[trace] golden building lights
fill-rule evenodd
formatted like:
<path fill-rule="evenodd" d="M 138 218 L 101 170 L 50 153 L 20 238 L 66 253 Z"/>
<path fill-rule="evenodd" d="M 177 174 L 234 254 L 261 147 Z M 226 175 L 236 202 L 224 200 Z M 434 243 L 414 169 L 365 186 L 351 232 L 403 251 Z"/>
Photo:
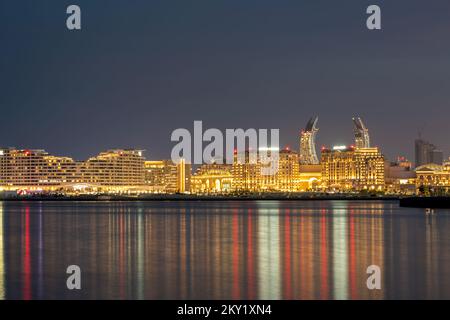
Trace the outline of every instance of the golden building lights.
<path fill-rule="evenodd" d="M 292 192 L 299 191 L 300 176 L 299 175 L 299 157 L 297 153 L 293 151 L 288 148 L 285 148 L 279 152 L 279 161 L 278 170 L 276 174 L 276 182 L 275 186 L 277 191 L 286 192 Z"/>
<path fill-rule="evenodd" d="M 86 188 L 104 191 L 126 191 L 144 185 L 144 162 L 141 150 L 127 150 L 119 149 L 106 151 L 85 161 L 75 161 L 71 158 L 53 156 L 42 150 L 19 150 L 11 148 L 2 150 L 0 157 L 0 184 L 4 190 L 17 190 L 21 189 L 50 191 L 75 189 L 82 184 Z"/>
<path fill-rule="evenodd" d="M 102 152 L 97 156 L 91 158 L 84 162 L 79 162 L 79 168 L 81 176 L 80 182 L 104 187 L 129 187 L 144 186 L 144 160 L 141 150 L 131 150 L 115 149 Z"/>
<path fill-rule="evenodd" d="M 331 149 L 323 148 L 321 160 L 322 168 L 322 179 L 325 189 L 336 191 L 356 191 L 369 190 L 380 191 L 384 190 L 384 157 L 377 148 L 360 148 L 341 146 L 336 146 Z"/>
<path fill-rule="evenodd" d="M 417 167 L 415 170 L 417 178 L 416 179 L 416 188 L 418 193 L 428 193 L 432 191 L 436 193 L 442 192 L 446 192 L 450 191 L 450 162 L 445 162 L 444 165 L 431 164 L 427 164 L 422 166 Z"/>
<path fill-rule="evenodd" d="M 169 194 L 182 193 L 205 194 L 232 193 L 257 193 L 270 192 L 279 193 L 302 192 L 359 192 L 363 191 L 384 192 L 390 194 L 410 194 L 423 192 L 424 188 L 431 190 L 450 191 L 450 161 L 443 165 L 426 164 L 413 170 L 411 162 L 401 156 L 396 163 L 387 162 L 377 147 L 367 147 L 370 143 L 368 131 L 360 118 L 353 119 L 356 146 L 336 146 L 331 149 L 322 148 L 320 162 L 316 160 L 315 141 L 317 117 L 311 119 L 303 132 L 299 153 L 289 149 L 261 148 L 234 155 L 232 164 L 211 163 L 200 165 L 191 177 L 191 165 L 181 158 L 177 161 L 167 160 L 145 160 L 142 150 L 128 149 L 114 149 L 105 151 L 84 161 L 76 161 L 69 157 L 54 156 L 43 150 L 5 148 L 0 150 L 0 191 L 7 191 L 79 193 L 152 193 Z M 276 163 L 276 170 L 268 174 L 267 168 Z"/>
<path fill-rule="evenodd" d="M 145 184 L 148 191 L 155 193 L 184 193 L 189 191 L 190 185 L 191 165 L 186 163 L 182 158 L 178 164 L 176 164 L 170 160 L 145 161 L 144 165 L 145 169 Z"/>
<path fill-rule="evenodd" d="M 232 166 L 232 174 L 233 178 L 232 183 L 232 187 L 233 191 L 240 192 L 259 192 L 262 190 L 262 186 L 261 165 L 259 161 L 253 161 L 252 158 L 257 158 L 251 153 L 256 151 L 246 151 L 242 156 L 241 160 L 237 153 L 234 154 L 234 160 Z"/>
<path fill-rule="evenodd" d="M 200 166 L 195 173 L 191 178 L 191 192 L 195 194 L 228 193 L 232 191 L 232 183 L 233 179 L 232 172 L 232 166 L 227 164 L 222 164 L 212 163 L 210 164 L 205 164 Z"/>
<path fill-rule="evenodd" d="M 73 183 L 76 179 L 76 163 L 73 159 L 66 157 L 58 157 L 50 155 L 43 150 L 19 150 L 11 148 L 1 150 L 0 157 L 0 184 L 5 189 L 18 187 L 35 189 L 44 188 L 54 189 L 60 186 Z"/>

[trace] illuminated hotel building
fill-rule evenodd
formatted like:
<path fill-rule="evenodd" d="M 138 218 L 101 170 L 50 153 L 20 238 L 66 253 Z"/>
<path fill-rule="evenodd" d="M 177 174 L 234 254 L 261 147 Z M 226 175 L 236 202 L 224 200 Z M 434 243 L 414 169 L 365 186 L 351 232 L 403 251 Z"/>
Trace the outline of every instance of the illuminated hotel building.
<path fill-rule="evenodd" d="M 385 181 L 384 176 L 384 168 L 385 164 L 384 158 L 378 148 L 358 148 L 341 146 L 337 146 L 330 150 L 325 148 L 322 151 L 321 163 L 322 165 L 322 181 L 325 188 L 329 190 L 342 191 L 383 190 Z"/>
<path fill-rule="evenodd" d="M 145 161 L 144 165 L 145 169 L 145 184 L 149 189 L 149 191 L 156 193 L 184 193 L 190 190 L 191 168 L 191 164 L 186 164 L 184 160 L 180 160 L 179 165 L 170 160 L 159 160 L 157 161 Z"/>
<path fill-rule="evenodd" d="M 322 167 L 319 163 L 315 165 L 299 165 L 299 187 L 298 191 L 304 192 L 307 191 L 316 191 L 321 188 L 322 174 Z"/>
<path fill-rule="evenodd" d="M 278 159 L 273 158 L 272 161 L 278 161 L 277 170 L 271 174 L 263 174 L 264 165 L 261 162 L 260 154 L 253 154 L 255 161 L 251 161 L 251 153 L 247 151 L 240 160 L 235 153 L 234 161 L 231 172 L 232 174 L 232 188 L 234 191 L 257 192 L 294 192 L 299 191 L 300 187 L 299 158 L 298 154 L 288 148 L 278 151 Z M 270 158 L 270 150 L 268 155 Z"/>
<path fill-rule="evenodd" d="M 450 191 L 450 162 L 445 162 L 444 165 L 428 164 L 420 166 L 415 169 L 416 175 L 416 187 L 419 193 L 421 188 L 426 187 L 436 192 L 442 191 L 446 192 Z"/>
<path fill-rule="evenodd" d="M 109 187 L 144 186 L 144 159 L 142 155 L 142 150 L 134 150 L 114 149 L 103 152 L 96 156 L 91 158 L 84 162 L 81 162 L 79 168 L 80 182 L 96 186 Z"/>
<path fill-rule="evenodd" d="M 53 189 L 76 182 L 76 163 L 73 159 L 66 157 L 58 157 L 50 155 L 43 150 L 18 150 L 11 147 L 6 149 L 0 149 L 0 187 L 13 190 L 21 188 L 39 189 L 44 188 Z"/>
<path fill-rule="evenodd" d="M 287 148 L 285 148 L 279 152 L 279 161 L 278 170 L 276 176 L 276 187 L 277 191 L 288 192 L 294 192 L 299 190 L 300 177 L 299 174 L 299 157 L 297 153 Z"/>
<path fill-rule="evenodd" d="M 79 187 L 105 191 L 123 191 L 144 185 L 144 163 L 141 150 L 127 150 L 119 149 L 106 151 L 85 161 L 75 161 L 71 158 L 53 156 L 42 150 L 19 150 L 12 148 L 0 149 L 0 186 L 7 190 L 40 190 L 51 191 L 63 189 L 67 190 Z"/>
<path fill-rule="evenodd" d="M 226 164 L 222 164 L 213 163 L 209 164 L 204 164 L 199 167 L 196 172 L 191 178 L 191 192 L 196 194 L 209 193 L 226 193 L 231 191 L 232 185 L 232 165 Z"/>
<path fill-rule="evenodd" d="M 258 192 L 262 190 L 262 184 L 261 165 L 257 158 L 257 153 L 253 153 L 246 151 L 239 157 L 237 153 L 234 154 L 234 160 L 232 166 L 232 174 L 233 178 L 232 183 L 232 189 L 238 192 L 242 191 L 247 192 Z M 255 160 L 253 162 L 252 156 Z"/>

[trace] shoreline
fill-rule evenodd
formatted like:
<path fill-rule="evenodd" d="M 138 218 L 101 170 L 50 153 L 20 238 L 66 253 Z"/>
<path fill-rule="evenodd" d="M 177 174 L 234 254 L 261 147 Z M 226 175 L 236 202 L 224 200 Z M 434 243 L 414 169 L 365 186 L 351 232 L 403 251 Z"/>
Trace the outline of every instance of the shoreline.
<path fill-rule="evenodd" d="M 197 195 L 168 194 L 164 195 L 127 196 L 121 195 L 94 195 L 72 196 L 31 196 L 11 197 L 0 199 L 0 201 L 132 201 L 219 201 L 324 201 L 337 200 L 366 201 L 370 200 L 387 201 L 391 200 L 394 201 L 401 199 L 397 196 L 344 195 L 342 194 L 336 195 L 322 195 L 300 194 L 260 194 L 238 195 Z"/>

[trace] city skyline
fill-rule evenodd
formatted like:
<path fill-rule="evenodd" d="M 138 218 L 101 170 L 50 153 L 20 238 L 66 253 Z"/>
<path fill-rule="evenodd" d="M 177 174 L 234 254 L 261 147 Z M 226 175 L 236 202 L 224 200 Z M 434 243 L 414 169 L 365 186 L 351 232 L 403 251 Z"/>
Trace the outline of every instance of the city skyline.
<path fill-rule="evenodd" d="M 320 158 L 321 151 L 326 148 L 331 148 L 334 146 L 358 146 L 358 141 L 360 138 L 361 130 L 356 123 L 362 123 L 364 128 L 364 133 L 367 139 L 369 139 L 368 128 L 364 126 L 361 118 L 359 117 L 351 119 L 355 122 L 353 130 L 353 140 L 348 141 L 338 140 L 339 142 L 332 143 L 328 145 L 321 144 L 315 140 L 317 135 L 320 135 L 319 130 L 317 127 L 318 118 L 317 116 L 309 119 L 305 129 L 299 130 L 299 134 L 297 137 L 297 143 L 292 144 L 293 146 L 297 145 L 298 148 L 290 146 L 292 145 L 280 143 L 279 150 L 288 149 L 296 152 L 300 155 L 302 148 L 301 143 L 302 139 L 300 138 L 310 131 L 314 131 L 314 136 L 309 142 L 309 138 L 305 145 L 312 145 L 302 151 L 309 156 L 309 148 L 315 149 L 314 154 Z M 406 158 L 416 164 L 417 156 L 417 142 L 421 141 L 430 145 L 437 150 L 435 145 L 427 139 L 423 140 L 421 134 L 412 141 L 411 151 L 403 154 L 398 153 L 391 157 L 386 154 L 382 145 L 375 145 L 381 149 L 386 159 L 392 162 L 396 162 L 400 157 L 405 158 L 405 156 L 411 154 L 411 156 L 406 156 Z M 99 148 L 92 154 L 87 155 L 83 158 L 74 156 L 71 152 L 63 155 L 69 157 L 77 161 L 81 161 L 86 160 L 98 153 L 98 150 L 113 150 L 117 149 L 128 150 L 139 150 L 148 155 L 151 155 L 151 151 L 128 144 L 126 145 L 114 145 L 106 149 Z M 12 146 L 0 145 L 0 148 L 6 149 L 10 148 L 22 150 L 44 150 L 48 152 L 49 149 L 44 146 L 38 146 L 36 147 L 24 145 Z M 170 159 L 170 150 L 169 153 L 159 157 L 155 156 L 147 157 L 149 159 Z M 449 153 L 445 150 L 439 149 L 443 154 L 443 160 L 449 158 Z M 169 141 L 169 144 L 172 148 L 176 143 L 172 141 Z M 428 162 L 421 162 L 417 165 L 422 165 L 428 163 L 432 163 L 433 161 Z M 207 142 L 202 142 L 204 148 L 209 143 Z M 50 150 L 53 155 L 61 155 Z M 369 145 L 363 146 L 362 145 L 358 147 L 369 147 Z M 249 128 L 241 128 L 240 129 L 246 130 Z M 316 164 L 314 161 L 309 164 Z M 372 132 L 372 128 L 370 128 L 370 132 Z M 281 128 L 279 132 L 283 132 Z M 369 137 L 373 137 L 371 133 Z M 308 161 L 304 163 L 308 165 Z M 301 163 L 303 160 L 299 159 Z M 316 159 L 317 163 L 320 161 Z"/>
<path fill-rule="evenodd" d="M 64 25 L 66 2 L 55 4 L 51 2 L 1 4 L 2 40 L 9 45 L 3 48 L 0 81 L 4 93 L 1 98 L 3 124 L 0 128 L 1 145 L 36 148 L 44 146 L 56 154 L 67 154 L 82 160 L 100 150 L 131 146 L 146 149 L 153 159 L 163 158 L 170 153 L 170 132 L 200 119 L 210 128 L 281 128 L 281 144 L 296 148 L 299 130 L 313 113 L 321 117 L 321 130 L 317 137 L 317 145 L 349 144 L 353 134 L 346 121 L 355 114 L 366 120 L 373 137 L 372 145 L 383 146 L 383 153 L 392 160 L 400 154 L 414 159 L 414 141 L 420 130 L 425 140 L 431 141 L 448 155 L 450 143 L 442 131 L 450 115 L 447 71 L 450 48 L 446 35 L 450 25 L 446 14 L 450 9 L 448 1 L 436 1 L 431 7 L 420 1 L 409 1 L 407 13 L 402 3 L 382 3 L 383 30 L 370 32 L 365 26 L 367 1 L 350 1 L 340 6 L 321 1 L 308 3 L 280 1 L 275 9 L 266 1 L 259 1 L 258 5 L 236 1 L 190 4 L 176 2 L 179 10 L 174 11 L 164 2 L 137 3 L 132 6 L 111 0 L 106 8 L 98 2 L 79 0 L 83 13 L 83 29 L 79 32 L 69 32 Z"/>
<path fill-rule="evenodd" d="M 262 317 L 285 318 L 306 313 L 301 306 L 315 300 L 450 300 L 450 110 L 450 1 L 296 0 L 95 0 L 0 0 L 0 301 L 6 300 L 113 301 L 152 300 L 144 311 L 147 317 L 184 318 Z M 20 308 L 14 301 L 13 309 L 38 314 L 39 305 Z M 109 306 L 105 310 L 130 314 L 131 309 Z M 311 310 L 320 315 L 323 310 L 313 303 Z M 86 315 L 85 308 L 75 308 L 75 312 Z M 402 310 L 418 313 L 408 306 Z"/>

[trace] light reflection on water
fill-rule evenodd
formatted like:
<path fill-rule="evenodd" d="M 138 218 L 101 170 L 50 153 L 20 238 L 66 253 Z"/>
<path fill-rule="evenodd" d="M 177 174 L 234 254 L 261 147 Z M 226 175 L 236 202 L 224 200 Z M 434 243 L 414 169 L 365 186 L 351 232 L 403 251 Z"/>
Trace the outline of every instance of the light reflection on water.
<path fill-rule="evenodd" d="M 421 209 L 399 208 L 396 202 L 382 201 L 227 201 L 211 202 L 3 202 L 0 206 L 0 299 L 293 299 L 450 299 L 450 211 L 440 210 L 433 216 L 426 216 Z M 82 291 L 70 291 L 66 289 L 66 267 L 73 264 L 80 265 L 82 272 Z M 374 264 L 380 266 L 382 273 L 382 290 L 368 290 L 366 268 Z"/>

